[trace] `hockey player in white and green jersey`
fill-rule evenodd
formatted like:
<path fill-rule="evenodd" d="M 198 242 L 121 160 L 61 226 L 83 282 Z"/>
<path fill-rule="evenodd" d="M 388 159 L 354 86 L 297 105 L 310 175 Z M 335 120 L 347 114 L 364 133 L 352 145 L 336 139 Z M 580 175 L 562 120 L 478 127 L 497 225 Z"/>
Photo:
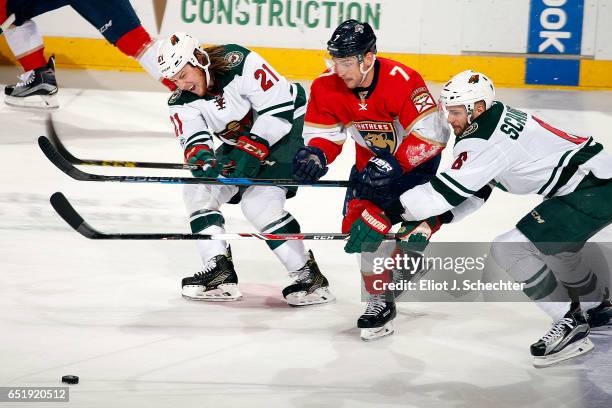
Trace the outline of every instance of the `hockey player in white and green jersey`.
<path fill-rule="evenodd" d="M 291 163 L 296 150 L 303 145 L 302 130 L 307 98 L 304 89 L 298 84 L 290 83 L 255 52 L 234 44 L 201 48 L 197 40 L 185 33 L 175 33 L 162 43 L 158 51 L 158 62 L 161 74 L 179 86 L 169 100 L 170 118 L 187 163 L 201 166 L 192 172 L 195 177 L 241 177 L 270 179 L 291 178 Z M 296 219 L 284 209 L 286 199 L 295 195 L 297 189 L 272 186 L 256 186 L 241 188 L 231 185 L 202 185 L 185 185 L 184 197 L 193 233 L 216 234 L 225 232 L 221 205 L 240 203 L 243 214 L 258 231 L 268 233 L 298 233 L 301 229 Z M 189 299 L 221 301 L 236 300 L 242 297 L 237 285 L 238 279 L 226 241 L 206 241 L 196 243 L 204 265 L 202 271 L 182 280 L 182 295 Z M 321 273 L 311 251 L 306 251 L 301 240 L 287 241 L 267 241 L 268 245 L 295 281 L 283 290 L 283 295 L 290 305 L 299 306 L 329 302 L 335 300 L 328 288 L 328 281 Z M 220 145 L 215 151 L 213 136 L 218 138 Z"/>
<path fill-rule="evenodd" d="M 496 262 L 517 281 L 524 283 L 524 292 L 555 319 L 552 329 L 540 340 L 531 346 L 535 366 L 547 366 L 589 351 L 593 346 L 588 337 L 590 328 L 608 323 L 612 315 L 609 292 L 589 267 L 589 260 L 582 256 L 580 251 L 588 239 L 612 222 L 612 156 L 604 151 L 602 145 L 589 138 L 579 137 L 562 131 L 527 113 L 494 100 L 494 85 L 483 73 L 464 71 L 451 79 L 443 88 L 440 99 L 456 137 L 454 148 L 455 163 L 428 183 L 416 187 L 402 194 L 399 200 L 384 205 L 403 212 L 402 217 L 407 221 L 424 220 L 451 210 L 456 218 L 476 210 L 496 187 L 513 194 L 540 194 L 546 199 L 519 221 L 514 229 L 497 237 L 492 244 L 491 252 Z M 585 309 L 591 306 L 586 319 L 581 313 L 580 299 Z M 420 227 L 426 229 L 428 221 L 422 221 Z M 559 314 L 559 304 L 564 309 Z"/>

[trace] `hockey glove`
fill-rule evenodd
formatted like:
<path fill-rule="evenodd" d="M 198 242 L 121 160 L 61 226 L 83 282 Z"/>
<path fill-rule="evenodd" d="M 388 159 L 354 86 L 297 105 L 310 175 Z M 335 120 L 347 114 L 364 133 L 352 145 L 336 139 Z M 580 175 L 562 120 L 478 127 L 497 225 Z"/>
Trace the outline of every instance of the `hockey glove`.
<path fill-rule="evenodd" d="M 347 243 L 344 248 L 347 253 L 351 253 L 372 252 L 376 251 L 384 239 L 386 234 L 391 228 L 391 222 L 381 209 L 373 204 L 368 203 L 358 219 L 352 225 L 350 229 L 350 235 Z"/>
<path fill-rule="evenodd" d="M 347 204 L 345 213 L 342 222 L 342 226 L 341 230 L 343 234 L 349 234 L 351 227 L 356 220 L 361 217 L 363 210 L 368 206 L 372 204 L 371 202 L 364 200 L 355 199 L 351 199 Z"/>
<path fill-rule="evenodd" d="M 354 189 L 354 194 L 358 198 L 370 201 L 382 208 L 387 208 L 400 195 L 401 191 L 397 191 L 396 185 L 403 173 L 401 166 L 395 157 L 391 155 L 386 155 L 383 157 L 371 157 L 364 169 L 359 173 L 356 179 Z"/>
<path fill-rule="evenodd" d="M 312 183 L 318 180 L 327 173 L 328 170 L 326 158 L 322 150 L 313 146 L 305 146 L 298 149 L 293 159 L 293 178 L 302 183 Z"/>
<path fill-rule="evenodd" d="M 221 159 L 219 172 L 225 177 L 240 178 L 244 177 L 249 178 L 255 177 L 259 173 L 262 162 L 269 154 L 269 146 L 266 140 L 253 134 L 239 136 L 236 145 L 229 154 Z"/>
<path fill-rule="evenodd" d="M 428 244 L 429 240 L 434 233 L 439 230 L 442 224 L 439 216 L 433 216 L 425 220 L 419 221 L 403 221 L 397 235 L 397 239 L 401 249 L 405 252 L 414 251 L 422 252 Z"/>
<path fill-rule="evenodd" d="M 190 171 L 194 177 L 207 178 L 214 178 L 218 177 L 218 173 L 215 168 L 216 164 L 216 160 L 214 155 L 208 146 L 202 145 L 196 145 L 185 151 L 185 161 L 187 164 L 200 166 L 200 168 Z"/>

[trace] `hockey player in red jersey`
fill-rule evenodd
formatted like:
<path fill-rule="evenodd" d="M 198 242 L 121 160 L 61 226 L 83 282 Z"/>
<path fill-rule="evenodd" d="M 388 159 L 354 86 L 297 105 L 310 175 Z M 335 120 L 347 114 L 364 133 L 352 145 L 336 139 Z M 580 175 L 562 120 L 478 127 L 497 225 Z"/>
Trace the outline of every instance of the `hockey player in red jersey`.
<path fill-rule="evenodd" d="M 160 77 L 156 60 L 156 48 L 152 39 L 142 25 L 132 6 L 128 0 L 108 0 L 102 3 L 85 0 L 55 0 L 51 1 L 33 0 L 0 0 L 0 33 L 4 34 L 11 50 L 25 71 L 18 84 L 5 87 L 5 103 L 15 106 L 50 109 L 58 107 L 57 94 L 58 88 L 55 76 L 55 64 L 53 55 L 47 60 L 44 55 L 44 44 L 36 24 L 32 18 L 64 6 L 70 6 L 97 29 L 108 41 L 126 55 L 136 59 L 151 76 L 162 81 L 169 89 L 174 90 L 175 86 L 168 80 Z"/>
<path fill-rule="evenodd" d="M 340 153 L 348 135 L 356 142 L 356 161 L 350 176 L 353 186 L 347 190 L 343 214 L 342 231 L 353 236 L 387 233 L 393 224 L 401 222 L 399 215 L 386 212 L 380 206 L 396 197 L 380 196 L 379 192 L 392 190 L 398 194 L 412 187 L 426 182 L 434 176 L 440 161 L 440 154 L 448 139 L 450 132 L 438 110 L 435 102 L 421 76 L 414 70 L 398 62 L 376 56 L 376 37 L 370 25 L 353 20 L 344 21 L 334 32 L 326 47 L 334 65 L 313 82 L 305 120 L 304 137 L 306 146 L 300 149 L 294 158 L 294 177 L 301 182 L 314 182 L 324 175 L 328 167 Z M 358 319 L 358 327 L 362 329 L 362 339 L 369 340 L 393 333 L 391 321 L 395 315 L 394 300 L 383 292 L 374 289 L 374 280 L 389 280 L 389 276 L 374 275 L 363 266 L 366 260 L 362 257 L 362 273 L 366 289 L 370 295 L 365 313 Z M 437 217 L 429 222 L 405 223 L 402 228 L 405 239 L 427 239 L 441 224 Z M 364 248 L 359 244 L 346 247 L 347 252 L 370 252 L 376 248 Z M 393 183 L 393 189 L 387 187 Z"/>

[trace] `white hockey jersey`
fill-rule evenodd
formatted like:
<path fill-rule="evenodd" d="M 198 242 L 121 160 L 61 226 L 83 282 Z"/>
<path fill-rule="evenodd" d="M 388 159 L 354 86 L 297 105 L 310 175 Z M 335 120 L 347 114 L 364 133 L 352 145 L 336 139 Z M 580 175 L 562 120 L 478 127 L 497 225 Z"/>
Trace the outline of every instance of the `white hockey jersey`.
<path fill-rule="evenodd" d="M 575 136 L 554 128 L 536 117 L 494 101 L 492 107 L 479 116 L 456 140 L 454 148 L 455 161 L 451 167 L 438 175 L 429 183 L 418 186 L 402 194 L 400 199 L 406 210 L 402 217 L 407 220 L 421 220 L 444 212 L 458 206 L 469 208 L 469 213 L 480 207 L 474 203 L 477 192 L 490 183 L 506 191 L 516 194 L 539 194 L 548 198 L 565 195 L 574 191 L 582 179 L 590 173 L 601 179 L 612 179 L 612 156 L 603 151 L 603 146 L 590 138 Z"/>
<path fill-rule="evenodd" d="M 170 119 L 174 127 L 175 133 L 184 151 L 196 145 L 206 145 L 212 149 L 213 145 L 212 135 L 216 135 L 223 143 L 234 145 L 242 132 L 252 133 L 264 139 L 272 146 L 291 130 L 294 119 L 306 114 L 306 93 L 300 85 L 290 83 L 278 73 L 258 54 L 240 46 L 232 44 L 223 45 L 225 52 L 225 58 L 229 64 L 229 71 L 213 77 L 213 86 L 205 96 L 200 97 L 190 92 L 178 90 L 169 98 Z"/>

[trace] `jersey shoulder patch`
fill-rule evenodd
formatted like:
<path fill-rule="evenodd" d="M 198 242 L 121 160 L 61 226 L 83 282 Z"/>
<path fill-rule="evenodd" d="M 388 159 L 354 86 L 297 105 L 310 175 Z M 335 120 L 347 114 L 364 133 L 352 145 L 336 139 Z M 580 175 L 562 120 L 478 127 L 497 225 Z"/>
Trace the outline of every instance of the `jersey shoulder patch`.
<path fill-rule="evenodd" d="M 226 44 L 222 45 L 224 52 L 223 57 L 227 63 L 227 71 L 217 75 L 216 79 L 218 88 L 223 89 L 238 76 L 242 76 L 246 60 L 251 51 L 243 47 L 236 44 Z"/>
<path fill-rule="evenodd" d="M 251 52 L 251 51 L 243 47 L 236 44 L 224 44 L 223 47 L 225 51 L 224 58 L 228 64 L 228 68 L 235 74 L 242 75 L 244 65 L 246 58 Z"/>
<path fill-rule="evenodd" d="M 176 89 L 168 99 L 168 106 L 184 105 L 192 102 L 201 98 L 197 95 L 187 91 L 183 91 L 180 89 Z"/>
<path fill-rule="evenodd" d="M 455 144 L 462 140 L 473 138 L 477 138 L 487 140 L 492 136 L 499 122 L 505 106 L 499 102 L 494 102 L 490 108 L 482 114 L 476 118 L 472 124 L 466 128 L 462 135 L 457 136 Z"/>

